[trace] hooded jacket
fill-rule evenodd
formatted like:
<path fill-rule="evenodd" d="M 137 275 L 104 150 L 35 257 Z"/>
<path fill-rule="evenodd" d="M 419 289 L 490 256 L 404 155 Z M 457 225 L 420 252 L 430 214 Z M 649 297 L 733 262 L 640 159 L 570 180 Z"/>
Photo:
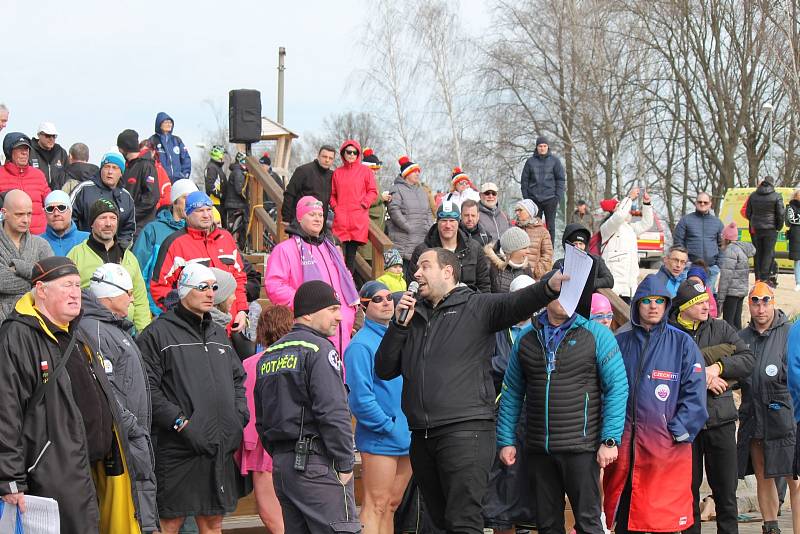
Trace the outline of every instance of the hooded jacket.
<path fill-rule="evenodd" d="M 521 190 L 523 198 L 534 200 L 534 202 L 542 202 L 556 198 L 559 202 L 564 193 L 566 185 L 564 170 L 560 160 L 549 151 L 543 156 L 537 152 L 527 160 L 523 168 L 521 179 Z"/>
<path fill-rule="evenodd" d="M 68 164 L 68 153 L 62 146 L 57 143 L 49 150 L 45 150 L 39 143 L 38 138 L 32 138 L 31 147 L 29 158 L 29 165 L 42 171 L 49 186 L 52 190 L 59 189 L 63 186 L 66 181 L 66 168 Z"/>
<path fill-rule="evenodd" d="M 612 274 L 601 257 L 586 251 L 593 259 L 597 268 L 594 285 L 594 291 L 603 288 L 613 288 L 614 284 L 614 279 Z M 579 223 L 571 223 L 566 226 L 562 238 L 562 246 L 572 242 L 571 237 L 578 232 L 583 232 L 587 236 L 587 248 L 590 235 L 585 226 Z M 560 270 L 563 268 L 564 258 L 560 258 L 553 263 L 552 270 Z"/>
<path fill-rule="evenodd" d="M 176 517 L 192 513 L 207 515 L 220 515 L 232 512 L 237 504 L 237 467 L 232 457 L 242 441 L 242 429 L 250 419 L 244 389 L 244 370 L 223 328 L 214 324 L 208 314 L 201 319 L 179 305 L 163 314 L 136 339 L 147 369 L 152 402 L 152 433 L 156 440 L 155 451 L 159 512 L 162 517 Z M 190 420 L 180 433 L 172 427 L 180 415 L 186 416 Z"/>
<path fill-rule="evenodd" d="M 65 183 L 56 188 L 61 189 L 70 194 L 74 187 L 67 189 L 66 184 L 67 182 L 71 182 L 75 183 L 75 186 L 85 181 L 90 180 L 93 176 L 98 175 L 100 170 L 98 166 L 87 162 L 74 162 L 69 164 L 65 167 L 66 179 Z"/>
<path fill-rule="evenodd" d="M 563 327 L 567 330 L 552 351 L 556 365 L 549 372 L 546 365 L 551 351 L 547 346 L 545 327 L 546 312 L 541 312 L 516 338 L 504 377 L 498 417 L 497 438 L 498 448 L 515 444 L 515 435 L 524 399 L 526 408 L 526 450 L 538 453 L 564 453 L 595 452 L 603 440 L 612 438 L 619 442 L 622 437 L 628 394 L 628 383 L 623 362 L 614 336 L 606 327 L 577 315 Z"/>
<path fill-rule="evenodd" d="M 139 234 L 131 249 L 138 262 L 145 284 L 151 313 L 155 317 L 161 314 L 162 310 L 153 300 L 150 290 L 150 286 L 154 267 L 162 244 L 170 234 L 185 227 L 185 220 L 175 221 L 170 208 L 162 208 L 156 215 L 155 219 L 146 225 Z"/>
<path fill-rule="evenodd" d="M 55 256 L 66 256 L 73 247 L 85 241 L 90 234 L 86 232 L 78 230 L 74 221 L 71 221 L 71 226 L 61 235 L 59 235 L 48 225 L 44 233 L 39 236 L 49 243 Z"/>
<path fill-rule="evenodd" d="M 374 174 L 371 170 L 361 163 L 361 146 L 357 141 L 347 140 L 340 146 L 340 154 L 344 163 L 333 172 L 332 181 L 330 204 L 335 213 L 333 225 L 333 231 L 336 236 L 343 241 L 368 242 L 368 232 L 370 223 L 369 208 L 378 195 Z M 353 146 L 359 153 L 357 159 L 352 163 L 347 162 L 344 157 L 344 152 L 347 146 Z"/>
<path fill-rule="evenodd" d="M 489 236 L 490 241 L 496 241 L 510 226 L 510 222 L 508 217 L 499 206 L 491 208 L 483 204 L 483 202 L 478 202 L 479 216 L 479 223 Z"/>
<path fill-rule="evenodd" d="M 776 231 L 781 229 L 784 224 L 784 220 L 785 208 L 782 195 L 775 191 L 774 185 L 765 180 L 756 189 L 748 198 L 746 203 L 745 216 L 748 219 L 750 228 L 759 231 Z"/>
<path fill-rule="evenodd" d="M 407 419 L 401 408 L 401 398 L 403 386 L 403 378 L 399 377 L 386 381 L 379 379 L 375 372 L 375 354 L 388 327 L 366 318 L 364 325 L 352 339 L 344 355 L 345 365 L 347 369 L 346 385 L 350 388 L 348 397 L 350 408 L 356 420 L 355 441 L 357 450 L 373 454 L 393 456 L 404 456 L 409 454 L 410 436 Z"/>
<path fill-rule="evenodd" d="M 529 263 L 527 256 L 523 258 L 523 261 L 518 265 L 511 264 L 507 256 L 501 256 L 499 241 L 493 245 L 488 243 L 483 249 L 490 266 L 491 293 L 508 293 L 510 290 L 510 284 L 515 278 L 522 275 L 527 275 L 534 279 L 534 275 Z"/>
<path fill-rule="evenodd" d="M 135 207 L 136 223 L 134 239 L 145 225 L 154 219 L 161 196 L 161 186 L 167 184 L 159 184 L 158 175 L 152 153 L 148 151 L 144 151 L 135 158 L 127 161 L 121 182 L 133 199 Z"/>
<path fill-rule="evenodd" d="M 720 219 L 711 212 L 705 213 L 696 211 L 683 216 L 676 225 L 673 237 L 674 245 L 682 246 L 687 249 L 690 261 L 694 262 L 701 258 L 708 266 L 717 265 L 722 233 L 724 226 Z"/>
<path fill-rule="evenodd" d="M 613 276 L 614 282 L 613 291 L 622 297 L 631 297 L 636 290 L 639 270 L 638 247 L 638 235 L 648 230 L 653 224 L 653 210 L 651 205 L 643 203 L 641 220 L 634 223 L 630 222 L 630 213 L 632 202 L 631 197 L 625 197 L 617 206 L 613 214 L 602 223 L 600 229 L 602 242 L 606 244 L 602 252 L 602 257 Z"/>
<path fill-rule="evenodd" d="M 739 479 L 752 474 L 749 443 L 753 439 L 763 439 L 765 477 L 792 476 L 795 453 L 795 439 L 796 425 L 792 399 L 789 389 L 789 376 L 787 350 L 791 324 L 782 310 L 776 308 L 773 322 L 764 333 L 759 333 L 751 322 L 738 334 L 755 355 L 752 373 L 741 381 L 742 400 L 739 410 L 740 421 L 737 438 Z"/>
<path fill-rule="evenodd" d="M 0 324 L 11 314 L 18 299 L 31 289 L 32 272 L 34 264 L 42 259 L 53 256 L 52 250 L 47 242 L 43 238 L 26 233 L 21 238 L 19 248 L 15 245 L 4 231 L 0 227 Z"/>
<path fill-rule="evenodd" d="M 455 423 L 480 420 L 493 421 L 495 416 L 495 397 L 492 368 L 496 332 L 508 328 L 528 318 L 556 297 L 543 280 L 516 292 L 504 294 L 489 294 L 479 293 L 461 284 L 454 288 L 434 307 L 425 299 L 418 301 L 409 325 L 405 328 L 391 322 L 375 355 L 375 371 L 378 378 L 390 380 L 403 375 L 402 407 L 411 430 L 428 430 Z"/>
<path fill-rule="evenodd" d="M 298 166 L 292 175 L 284 193 L 284 199 L 281 210 L 283 222 L 289 224 L 296 220 L 296 203 L 304 196 L 313 196 L 323 203 L 324 220 L 328 221 L 331 192 L 331 184 L 333 172 L 331 169 L 324 169 L 315 158 L 314 161 Z"/>
<path fill-rule="evenodd" d="M 480 222 L 477 223 L 476 226 L 471 229 L 467 228 L 462 222 L 458 227 L 464 232 L 472 239 L 479 244 L 482 248 L 490 245 L 493 241 L 490 236 L 483 228 Z"/>
<path fill-rule="evenodd" d="M 792 199 L 786 206 L 785 214 L 787 231 L 786 236 L 788 243 L 789 259 L 796 261 L 800 260 L 800 201 Z"/>
<path fill-rule="evenodd" d="M 136 229 L 136 216 L 134 199 L 131 195 L 123 186 L 122 178 L 113 189 L 104 184 L 99 174 L 82 183 L 75 188 L 70 196 L 72 205 L 72 216 L 79 230 L 91 232 L 90 209 L 97 200 L 103 198 L 114 202 L 120 211 L 118 223 L 117 239 L 123 247 L 128 248 L 133 240 Z"/>
<path fill-rule="evenodd" d="M 720 253 L 719 262 L 720 273 L 718 291 L 718 304 L 720 308 L 727 297 L 743 297 L 747 295 L 749 290 L 749 259 L 755 255 L 755 248 L 752 243 L 737 241 L 731 243 Z"/>
<path fill-rule="evenodd" d="M 118 317 L 99 302 L 88 290 L 84 289 L 82 293 L 82 315 L 79 325 L 80 333 L 89 341 L 103 359 L 106 376 L 113 387 L 113 391 L 119 406 L 121 430 L 128 441 L 128 461 L 134 473 L 135 486 L 138 497 L 138 510 L 143 532 L 151 532 L 158 529 L 158 512 L 156 502 L 156 481 L 153 462 L 153 450 L 150 438 L 151 418 L 151 409 L 148 379 L 140 351 L 128 333 L 134 325 L 125 318 Z"/>
<path fill-rule="evenodd" d="M 174 120 L 166 112 L 159 112 L 156 117 L 155 122 L 155 133 L 150 139 L 153 145 L 158 152 L 158 156 L 161 163 L 167 172 L 171 182 L 175 181 L 182 178 L 189 178 L 192 170 L 190 155 L 181 138 L 171 133 L 165 134 L 161 132 L 161 124 L 166 120 L 173 120 L 173 132 L 175 125 Z"/>
<path fill-rule="evenodd" d="M 46 376 L 42 369 L 54 370 L 60 360 L 63 350 L 58 343 L 66 343 L 69 333 L 59 329 L 51 329 L 34 306 L 33 295 L 27 294 L 17 302 L 15 310 L 0 329 L 0 354 L 5 364 L 0 367 L 0 451 L 0 494 L 12 493 L 11 483 L 16 483 L 16 490 L 34 495 L 53 498 L 58 501 L 61 532 L 96 534 L 100 532 L 137 532 L 138 496 L 132 485 L 137 476 L 135 458 L 129 452 L 122 421 L 111 385 L 106 377 L 103 360 L 79 331 L 76 349 L 86 356 L 97 384 L 104 395 L 114 420 L 112 454 L 105 462 L 90 463 L 83 417 L 75 400 L 70 374 L 64 368 L 39 405 L 26 409 L 26 404 Z M 103 493 L 96 493 L 95 484 L 106 489 Z M 73 321 L 70 329 L 77 328 L 77 321 Z"/>
<path fill-rule="evenodd" d="M 206 166 L 204 178 L 205 191 L 212 200 L 213 204 L 218 207 L 223 203 L 227 186 L 227 177 L 224 171 L 222 162 L 218 162 L 210 159 Z"/>
<path fill-rule="evenodd" d="M 42 171 L 31 166 L 19 167 L 9 160 L 0 168 L 0 195 L 14 189 L 19 189 L 28 194 L 32 202 L 32 215 L 29 230 L 34 235 L 42 234 L 45 230 L 47 225 L 44 209 L 44 200 L 51 190 Z"/>
<path fill-rule="evenodd" d="M 264 286 L 269 299 L 273 304 L 293 307 L 294 296 L 297 290 L 304 281 L 304 272 L 296 237 L 306 243 L 322 275 L 329 275 L 322 280 L 333 287 L 338 295 L 343 295 L 341 279 L 340 274 L 352 279 L 349 273 L 341 273 L 337 269 L 338 262 L 331 257 L 328 248 L 323 246 L 323 240 L 328 238 L 324 236 L 313 238 L 305 233 L 296 222 L 287 228 L 288 238 L 276 246 L 269 255 L 265 274 Z M 337 334 L 329 338 L 338 352 L 343 354 L 349 342 L 356 315 L 356 303 L 342 303 L 341 310 L 342 319 Z"/>
<path fill-rule="evenodd" d="M 634 531 L 655 532 L 672 532 L 684 530 L 693 524 L 692 493 L 692 442 L 707 420 L 706 401 L 706 382 L 702 356 L 691 336 L 667 324 L 671 298 L 665 287 L 652 275 L 648 275 L 638 287 L 632 300 L 630 324 L 619 331 L 616 336 L 624 361 L 630 389 L 624 430 L 617 461 L 606 467 L 603 482 L 605 499 L 604 504 L 608 527 L 612 527 L 624 486 L 630 478 L 632 486 L 630 513 L 627 528 Z M 641 326 L 638 302 L 646 296 L 662 296 L 668 301 L 661 322 L 647 330 Z"/>
<path fill-rule="evenodd" d="M 225 209 L 249 210 L 249 205 L 246 191 L 247 185 L 247 180 L 244 169 L 240 163 L 233 161 L 229 166 L 229 175 L 225 182 L 224 199 L 223 204 Z"/>
<path fill-rule="evenodd" d="M 546 226 L 539 218 L 528 221 L 525 225 L 515 220 L 517 226 L 525 230 L 529 237 L 531 243 L 528 256 L 529 262 L 533 269 L 535 279 L 539 279 L 552 269 L 553 261 L 553 244 Z"/>
<path fill-rule="evenodd" d="M 477 291 L 485 293 L 491 292 L 491 281 L 488 264 L 482 247 L 472 239 L 467 236 L 462 230 L 457 229 L 457 242 L 455 253 L 459 260 L 461 267 L 461 273 L 460 282 Z M 411 260 L 411 272 L 416 272 L 419 256 L 429 248 L 442 247 L 441 239 L 438 229 L 438 224 L 434 223 L 430 228 L 423 243 L 419 244 L 414 250 Z"/>
<path fill-rule="evenodd" d="M 412 185 L 398 175 L 390 191 L 392 199 L 388 206 L 389 220 L 387 224 L 387 232 L 394 245 L 401 253 L 403 259 L 407 261 L 411 259 L 415 247 L 424 241 L 427 232 L 433 222 L 432 214 L 428 194 L 420 184 Z"/>
<path fill-rule="evenodd" d="M 657 272 L 656 275 L 660 282 L 666 287 L 672 298 L 674 298 L 681 283 L 687 279 L 687 270 L 682 271 L 676 278 L 663 263 Z"/>

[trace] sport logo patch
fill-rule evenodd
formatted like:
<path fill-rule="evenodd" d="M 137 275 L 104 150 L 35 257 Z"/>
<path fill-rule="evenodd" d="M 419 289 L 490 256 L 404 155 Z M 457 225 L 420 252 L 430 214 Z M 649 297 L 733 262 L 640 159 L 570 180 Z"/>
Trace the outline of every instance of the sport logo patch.
<path fill-rule="evenodd" d="M 651 379 L 655 380 L 678 381 L 678 374 L 674 372 L 658 370 L 653 370 L 651 374 Z"/>
<path fill-rule="evenodd" d="M 341 372 L 341 359 L 336 351 L 337 350 L 331 350 L 328 355 L 328 359 L 330 364 L 337 372 Z"/>
<path fill-rule="evenodd" d="M 655 395 L 658 400 L 665 402 L 669 398 L 670 394 L 670 389 L 668 385 L 664 384 L 659 384 L 655 389 Z"/>
<path fill-rule="evenodd" d="M 685 516 L 681 516 L 679 519 L 679 525 L 682 526 L 686 525 L 688 522 L 688 518 Z"/>

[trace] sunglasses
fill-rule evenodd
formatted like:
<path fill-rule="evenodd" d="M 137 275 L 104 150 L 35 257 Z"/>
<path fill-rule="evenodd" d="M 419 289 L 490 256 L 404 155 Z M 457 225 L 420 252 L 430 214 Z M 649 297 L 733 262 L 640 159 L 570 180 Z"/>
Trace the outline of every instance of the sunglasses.
<path fill-rule="evenodd" d="M 762 303 L 767 304 L 773 301 L 774 301 L 774 297 L 772 297 L 768 295 L 761 297 L 756 296 L 752 296 L 751 295 L 750 300 L 753 304 L 757 304 L 760 302 L 764 302 Z"/>
<path fill-rule="evenodd" d="M 206 282 L 202 282 L 196 285 L 184 284 L 181 285 L 194 289 L 195 289 L 201 292 L 205 292 L 210 289 L 215 292 L 219 289 L 219 285 L 215 283 L 213 284 L 209 284 Z"/>
<path fill-rule="evenodd" d="M 43 137 L 47 138 L 56 139 L 58 135 L 52 134 L 41 133 L 40 136 Z"/>
<path fill-rule="evenodd" d="M 666 299 L 662 297 L 644 297 L 646 298 L 642 298 L 640 302 L 646 305 L 653 303 L 660 305 L 665 303 Z"/>
<path fill-rule="evenodd" d="M 63 213 L 69 210 L 70 208 L 69 206 L 61 204 L 57 204 L 59 205 L 51 205 L 45 206 L 44 210 L 45 210 L 46 213 L 51 214 L 55 212 Z"/>
<path fill-rule="evenodd" d="M 482 193 L 482 194 L 486 196 L 497 196 L 497 192 L 495 191 L 486 191 Z"/>
<path fill-rule="evenodd" d="M 699 205 L 703 205 L 710 204 L 710 202 L 708 201 L 697 201 L 696 204 Z"/>
<path fill-rule="evenodd" d="M 133 289 L 127 289 L 119 285 L 104 279 L 93 276 L 90 280 L 95 282 L 102 283 L 109 285 L 118 289 L 126 293 L 129 297 L 133 297 Z"/>
<path fill-rule="evenodd" d="M 345 154 L 350 155 L 358 155 L 358 151 L 352 150 L 344 150 Z"/>
<path fill-rule="evenodd" d="M 602 313 L 598 314 L 594 314 L 590 315 L 590 320 L 613 320 L 613 313 Z"/>

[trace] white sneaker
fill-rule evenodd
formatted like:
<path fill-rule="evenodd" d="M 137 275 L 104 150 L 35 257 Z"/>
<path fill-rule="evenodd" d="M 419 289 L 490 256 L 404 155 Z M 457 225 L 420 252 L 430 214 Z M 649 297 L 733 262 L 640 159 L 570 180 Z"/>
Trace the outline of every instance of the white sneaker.
<path fill-rule="evenodd" d="M 794 289 L 795 292 L 800 292 L 800 284 L 797 284 Z"/>
<path fill-rule="evenodd" d="M 611 531 L 606 528 L 606 516 L 604 511 L 602 511 L 601 514 L 601 523 L 603 528 L 604 534 L 611 534 Z"/>

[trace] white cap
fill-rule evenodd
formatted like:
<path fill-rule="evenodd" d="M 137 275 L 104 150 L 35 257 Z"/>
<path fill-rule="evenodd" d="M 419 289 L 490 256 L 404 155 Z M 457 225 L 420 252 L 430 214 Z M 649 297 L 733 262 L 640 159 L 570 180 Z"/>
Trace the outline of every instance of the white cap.
<path fill-rule="evenodd" d="M 510 285 L 509 291 L 514 292 L 525 288 L 535 283 L 534 279 L 527 275 L 520 275 L 513 279 Z"/>
<path fill-rule="evenodd" d="M 42 122 L 39 126 L 37 133 L 44 133 L 50 135 L 59 135 L 55 126 L 52 122 Z"/>
<path fill-rule="evenodd" d="M 69 195 L 65 192 L 61 190 L 54 190 L 46 196 L 44 202 L 44 206 L 48 206 L 54 204 L 62 204 L 67 206 L 71 209 L 71 204 Z"/>
<path fill-rule="evenodd" d="M 175 181 L 171 187 L 170 202 L 175 203 L 180 197 L 199 190 L 197 186 L 193 180 L 184 178 Z"/>
<path fill-rule="evenodd" d="M 213 271 L 208 267 L 199 263 L 190 263 L 184 267 L 178 282 L 178 295 L 181 300 L 185 298 L 193 288 L 203 282 L 211 280 L 216 282 L 216 277 Z"/>
<path fill-rule="evenodd" d="M 481 185 L 480 191 L 481 193 L 485 193 L 487 191 L 491 191 L 498 192 L 499 190 L 496 183 L 491 182 L 486 182 Z"/>
<path fill-rule="evenodd" d="M 96 298 L 115 297 L 133 289 L 133 283 L 130 275 L 121 265 L 113 263 L 106 263 L 97 268 L 94 272 L 92 276 L 89 288 L 91 292 Z"/>

